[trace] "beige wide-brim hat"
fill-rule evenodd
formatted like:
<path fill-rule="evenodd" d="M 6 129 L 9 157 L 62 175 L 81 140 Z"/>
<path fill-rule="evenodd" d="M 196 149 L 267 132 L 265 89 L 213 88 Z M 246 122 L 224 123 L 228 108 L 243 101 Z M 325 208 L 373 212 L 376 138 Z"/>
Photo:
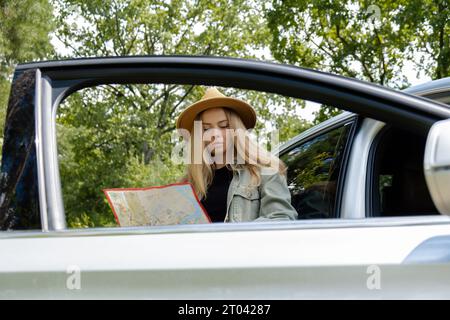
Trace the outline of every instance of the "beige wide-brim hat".
<path fill-rule="evenodd" d="M 202 98 L 197 102 L 187 107 L 179 116 L 176 123 L 177 129 L 185 129 L 189 131 L 192 129 L 195 118 L 201 112 L 208 109 L 216 107 L 226 107 L 235 111 L 239 115 L 247 129 L 255 128 L 256 120 L 256 113 L 252 106 L 250 106 L 247 102 L 234 98 L 225 96 L 215 86 L 207 89 Z"/>

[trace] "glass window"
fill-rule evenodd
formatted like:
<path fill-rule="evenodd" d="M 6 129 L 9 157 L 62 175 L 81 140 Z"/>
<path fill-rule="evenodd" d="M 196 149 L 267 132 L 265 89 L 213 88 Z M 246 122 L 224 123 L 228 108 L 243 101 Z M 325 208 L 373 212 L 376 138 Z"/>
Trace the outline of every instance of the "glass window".
<path fill-rule="evenodd" d="M 206 86 L 148 84 L 111 84 L 85 88 L 70 95 L 58 106 L 56 117 L 59 169 L 67 228 L 116 227 L 120 224 L 121 210 L 113 210 L 110 204 L 112 200 L 126 204 L 124 208 L 132 208 L 136 211 L 143 212 L 151 211 L 147 205 L 144 210 L 140 203 L 147 203 L 132 198 L 136 194 L 112 199 L 105 196 L 104 189 L 137 189 L 157 187 L 183 183 L 186 172 L 186 166 L 173 160 L 174 154 L 179 155 L 180 137 L 176 137 L 175 127 L 177 116 L 189 105 L 200 100 L 206 90 Z M 264 92 L 218 87 L 222 93 L 247 101 L 256 109 L 258 116 L 257 125 L 251 132 L 252 139 L 270 151 L 275 146 L 294 137 L 310 127 L 312 123 L 306 120 L 305 101 Z M 162 225 L 167 223 L 155 223 L 134 219 L 130 215 L 129 225 Z M 176 205 L 183 203 L 179 198 Z"/>
<path fill-rule="evenodd" d="M 342 172 L 345 148 L 351 132 L 351 122 L 345 125 L 327 132 L 296 146 L 281 157 L 288 167 L 288 184 L 292 197 L 292 204 L 298 212 L 299 219 L 336 218 L 336 198 L 338 183 Z"/>
<path fill-rule="evenodd" d="M 5 121 L 4 138 L 2 142 L 2 150 L 0 180 L 0 230 L 37 230 L 41 229 L 40 209 L 38 189 L 36 156 L 35 135 L 34 101 L 35 79 L 35 70 L 29 70 L 15 77 L 12 84 L 12 89 Z"/>

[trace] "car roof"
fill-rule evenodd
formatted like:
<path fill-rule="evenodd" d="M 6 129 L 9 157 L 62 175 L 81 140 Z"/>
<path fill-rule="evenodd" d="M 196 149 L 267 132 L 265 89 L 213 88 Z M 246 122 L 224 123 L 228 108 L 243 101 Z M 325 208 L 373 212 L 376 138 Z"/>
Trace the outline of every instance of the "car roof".
<path fill-rule="evenodd" d="M 435 100 L 434 97 L 438 94 L 443 97 L 444 95 L 450 99 L 450 77 L 440 79 L 431 81 L 422 84 L 409 87 L 405 89 L 400 90 L 406 93 L 424 97 Z M 326 126 L 339 121 L 343 118 L 348 118 L 353 113 L 346 111 L 319 124 L 322 126 Z M 444 98 L 437 101 L 443 102 Z M 444 102 L 448 104 L 450 102 Z"/>
<path fill-rule="evenodd" d="M 450 77 L 431 81 L 422 84 L 409 87 L 401 91 L 411 94 L 428 98 L 449 104 L 450 102 Z M 273 151 L 275 153 L 279 152 L 283 149 L 307 137 L 312 135 L 316 132 L 318 132 L 325 128 L 352 118 L 356 114 L 346 111 L 345 111 L 340 114 L 316 125 L 283 143 L 275 147 Z"/>
<path fill-rule="evenodd" d="M 449 92 L 450 94 L 450 77 L 440 79 L 431 81 L 421 84 L 413 86 L 410 87 L 403 90 L 404 92 L 417 95 L 424 96 L 437 92 Z"/>
<path fill-rule="evenodd" d="M 413 86 L 402 91 L 407 93 L 416 95 L 431 99 L 435 101 L 450 105 L 450 77 L 440 79 L 436 80 L 427 82 L 419 85 Z"/>

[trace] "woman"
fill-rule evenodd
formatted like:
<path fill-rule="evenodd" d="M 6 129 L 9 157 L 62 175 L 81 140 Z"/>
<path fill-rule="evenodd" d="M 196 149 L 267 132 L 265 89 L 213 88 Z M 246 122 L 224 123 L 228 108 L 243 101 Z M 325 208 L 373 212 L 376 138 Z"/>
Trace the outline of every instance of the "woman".
<path fill-rule="evenodd" d="M 256 125 L 256 114 L 253 108 L 244 101 L 223 95 L 220 91 L 213 87 L 207 90 L 201 100 L 191 105 L 182 112 L 177 120 L 177 130 L 184 136 L 188 143 L 188 149 L 191 157 L 186 169 L 186 175 L 181 181 L 191 183 L 212 222 L 232 222 L 278 220 L 293 220 L 297 219 L 297 213 L 290 203 L 291 198 L 286 179 L 286 167 L 280 159 L 265 150 L 251 139 L 247 131 Z"/>

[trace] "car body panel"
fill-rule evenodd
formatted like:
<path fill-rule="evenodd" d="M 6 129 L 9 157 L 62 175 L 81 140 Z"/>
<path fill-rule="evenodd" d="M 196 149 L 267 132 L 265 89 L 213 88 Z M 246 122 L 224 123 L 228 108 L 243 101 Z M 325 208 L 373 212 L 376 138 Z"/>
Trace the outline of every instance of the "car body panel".
<path fill-rule="evenodd" d="M 440 242 L 440 248 L 429 262 L 411 263 L 412 252 L 423 252 L 426 240 L 450 236 L 450 216 L 367 219 L 365 201 L 367 157 L 373 140 L 385 121 L 395 121 L 399 125 L 409 125 L 425 132 L 437 121 L 450 117 L 450 109 L 442 104 L 357 80 L 301 68 L 249 60 L 212 57 L 154 57 L 88 59 L 18 65 L 15 80 L 30 74 L 36 75 L 32 101 L 27 100 L 27 108 L 34 111 L 27 124 L 32 130 L 26 134 L 36 160 L 24 153 L 16 164 L 20 167 L 30 161 L 35 166 L 18 173 L 12 181 L 5 178 L 12 160 L 6 153 L 2 162 L 2 192 L 9 190 L 9 195 L 17 195 L 11 188 L 12 182 L 25 181 L 23 173 L 34 178 L 35 206 L 28 208 L 39 221 L 40 231 L 20 231 L 12 227 L 0 234 L 0 298 L 164 298 L 205 299 L 228 298 L 236 299 L 323 298 L 450 298 L 450 261 L 442 253 L 447 242 Z M 308 139 L 334 125 L 358 118 L 359 124 L 349 157 L 341 208 L 341 219 L 208 225 L 71 230 L 66 229 L 63 203 L 61 195 L 54 120 L 58 104 L 73 91 L 101 83 L 124 82 L 132 80 L 139 82 L 155 81 L 232 86 L 276 93 L 340 106 L 354 113 L 345 113 L 303 133 L 278 149 L 281 153 L 292 145 Z M 5 142 L 11 157 L 21 146 L 10 133 Z M 12 98 L 9 107 L 7 128 L 14 130 L 14 102 Z M 3 197 L 1 203 L 4 213 L 16 199 Z M 80 287 L 72 288 L 69 283 L 79 271 Z M 371 286 L 371 276 L 378 276 L 382 286 Z M 19 225 L 25 229 L 32 224 L 26 222 Z M 24 214 L 13 210 L 10 217 Z"/>
<path fill-rule="evenodd" d="M 31 298 L 78 297 L 114 298 L 119 296 L 130 298 L 233 298 L 259 298 L 335 297 L 338 291 L 349 297 L 396 297 L 411 298 L 423 295 L 418 292 L 425 280 L 421 278 L 410 279 L 408 286 L 409 291 L 400 290 L 405 283 L 405 277 L 393 278 L 389 268 L 401 264 L 409 254 L 425 240 L 431 237 L 450 234 L 450 218 L 439 217 L 427 226 L 410 224 L 414 219 L 396 220 L 401 226 L 388 226 L 388 221 L 372 221 L 372 226 L 363 226 L 365 221 L 360 221 L 360 227 L 352 226 L 352 221 L 343 221 L 342 227 L 332 227 L 333 222 L 322 228 L 309 228 L 305 225 L 297 230 L 291 225 L 284 231 L 272 223 L 273 230 L 246 231 L 188 232 L 152 234 L 148 229 L 135 234 L 124 234 L 119 230 L 109 233 L 105 230 L 99 232 L 74 230 L 61 233 L 55 232 L 38 236 L 26 235 L 1 239 L 3 262 L 0 266 L 0 284 L 3 298 L 27 297 Z M 381 289 L 374 290 L 366 285 L 370 275 L 370 265 L 380 269 Z M 70 290 L 66 284 L 75 266 L 80 272 L 81 277 L 79 290 Z M 449 260 L 434 267 L 448 277 L 450 268 Z M 434 292 L 433 297 L 450 297 L 450 282 L 446 282 L 447 291 L 439 290 Z M 267 290 L 272 287 L 279 291 L 260 293 L 261 287 Z M 443 287 L 444 283 L 438 283 L 435 275 L 431 277 L 427 273 L 426 278 L 435 278 L 434 284 Z"/>

